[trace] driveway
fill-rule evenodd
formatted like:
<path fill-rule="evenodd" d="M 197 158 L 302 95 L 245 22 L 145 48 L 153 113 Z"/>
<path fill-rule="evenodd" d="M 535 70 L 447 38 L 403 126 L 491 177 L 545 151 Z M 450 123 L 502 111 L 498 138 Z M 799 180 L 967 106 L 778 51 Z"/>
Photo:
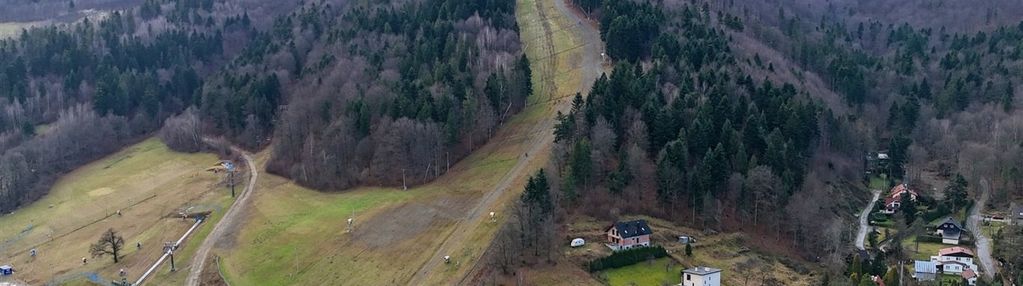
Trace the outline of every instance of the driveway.
<path fill-rule="evenodd" d="M 881 190 L 872 190 L 872 199 L 863 210 L 859 218 L 859 229 L 856 237 L 855 244 L 856 248 L 860 250 L 865 250 L 865 240 L 867 235 L 871 229 L 873 228 L 869 226 L 869 215 L 879 197 Z"/>
<path fill-rule="evenodd" d="M 990 192 L 990 186 L 987 179 L 982 179 L 980 183 L 981 196 L 974 205 L 970 213 L 967 223 L 967 227 L 975 237 L 976 243 L 976 252 L 983 270 L 982 274 L 988 279 L 993 279 L 994 275 L 997 270 L 994 265 L 992 255 L 991 242 L 990 238 L 986 236 L 981 229 L 982 213 L 986 205 Z"/>

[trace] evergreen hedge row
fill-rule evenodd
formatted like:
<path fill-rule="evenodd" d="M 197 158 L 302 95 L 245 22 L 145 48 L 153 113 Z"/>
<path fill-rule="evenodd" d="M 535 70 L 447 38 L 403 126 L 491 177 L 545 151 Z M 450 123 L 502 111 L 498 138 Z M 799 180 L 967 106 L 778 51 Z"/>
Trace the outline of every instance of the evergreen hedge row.
<path fill-rule="evenodd" d="M 596 259 L 590 262 L 588 267 L 590 272 L 595 272 L 607 269 L 617 268 L 626 266 L 650 259 L 662 258 L 667 256 L 666 250 L 660 246 L 654 246 L 650 247 L 643 247 L 630 249 L 616 252 L 606 257 Z"/>

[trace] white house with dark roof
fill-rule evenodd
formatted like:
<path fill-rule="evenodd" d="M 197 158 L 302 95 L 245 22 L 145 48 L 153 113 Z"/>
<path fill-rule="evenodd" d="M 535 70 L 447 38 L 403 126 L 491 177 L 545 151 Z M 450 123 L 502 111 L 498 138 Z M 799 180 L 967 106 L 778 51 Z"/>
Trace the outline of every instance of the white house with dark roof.
<path fill-rule="evenodd" d="M 640 247 L 646 247 L 650 246 L 650 236 L 653 232 L 645 220 L 633 220 L 635 221 L 617 222 L 606 228 L 607 246 L 613 250 L 617 251 Z"/>
<path fill-rule="evenodd" d="M 682 281 L 681 286 L 721 286 L 721 269 L 706 267 L 694 267 L 696 268 L 687 269 L 682 272 Z"/>
<path fill-rule="evenodd" d="M 935 235 L 941 236 L 943 244 L 958 245 L 962 234 L 963 229 L 960 223 L 951 217 L 947 217 L 935 226 Z"/>

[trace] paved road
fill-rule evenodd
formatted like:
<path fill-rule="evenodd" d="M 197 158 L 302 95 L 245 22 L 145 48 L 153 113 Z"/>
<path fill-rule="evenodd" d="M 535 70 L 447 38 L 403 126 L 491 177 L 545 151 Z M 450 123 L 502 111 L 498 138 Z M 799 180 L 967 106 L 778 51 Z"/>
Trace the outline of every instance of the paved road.
<path fill-rule="evenodd" d="M 991 243 L 990 239 L 983 232 L 980 227 L 982 219 L 981 213 L 986 205 L 990 192 L 990 186 L 987 179 L 982 179 L 980 183 L 981 196 L 976 202 L 971 210 L 967 223 L 967 227 L 973 234 L 976 240 L 976 250 L 981 266 L 983 269 L 982 273 L 987 279 L 992 279 L 997 270 L 994 266 L 992 255 Z"/>
<path fill-rule="evenodd" d="M 251 194 L 254 190 L 258 175 L 258 171 L 249 153 L 236 147 L 232 146 L 231 149 L 236 153 L 241 154 L 250 172 L 250 176 L 249 181 L 245 188 L 227 211 L 222 219 L 215 225 L 213 229 L 200 246 L 192 260 L 188 276 L 186 280 L 186 285 L 191 286 L 199 286 L 201 275 L 210 252 L 215 244 L 225 233 L 225 229 L 229 229 L 231 225 L 238 223 L 239 219 L 239 210 L 247 205 Z M 216 140 L 208 139 L 203 140 L 209 142 Z"/>
<path fill-rule="evenodd" d="M 864 209 L 860 215 L 859 220 L 859 228 L 855 243 L 856 248 L 861 250 L 865 250 L 865 240 L 868 233 L 872 229 L 869 225 L 869 215 L 879 197 L 881 190 L 873 190 L 872 199 Z"/>
<path fill-rule="evenodd" d="M 575 25 L 570 28 L 578 29 L 585 42 L 581 47 L 583 55 L 579 62 L 580 67 L 556 67 L 559 52 L 556 48 L 550 23 L 555 17 L 567 17 L 579 23 L 583 23 L 565 4 L 562 0 L 536 0 L 536 6 L 541 18 L 545 36 L 535 39 L 541 42 L 534 45 L 544 50 L 544 56 L 537 60 L 545 60 L 549 62 L 541 67 L 549 69 L 541 72 L 552 75 L 543 78 L 541 95 L 548 96 L 553 99 L 562 95 L 556 94 L 554 77 L 565 71 L 582 73 L 579 91 L 587 91 L 594 81 L 603 72 L 599 54 L 602 48 L 598 32 L 590 25 Z M 409 280 L 408 285 L 425 285 L 430 274 L 438 271 L 443 263 L 443 256 L 453 253 L 463 246 L 484 213 L 497 208 L 498 199 L 506 192 L 515 181 L 529 175 L 533 171 L 526 169 L 535 158 L 546 158 L 542 156 L 521 156 L 514 167 L 488 192 L 480 200 L 463 219 L 458 222 L 452 232 L 430 258 Z M 553 128 L 555 121 L 551 115 L 531 129 L 529 135 L 531 139 L 524 151 L 528 154 L 538 154 L 545 149 L 549 149 L 553 142 Z M 546 15 L 548 6 L 543 4 L 553 2 L 561 15 Z M 556 102 L 555 110 L 565 110 L 570 104 L 570 100 L 549 101 Z M 533 42 L 526 45 L 534 46 Z"/>

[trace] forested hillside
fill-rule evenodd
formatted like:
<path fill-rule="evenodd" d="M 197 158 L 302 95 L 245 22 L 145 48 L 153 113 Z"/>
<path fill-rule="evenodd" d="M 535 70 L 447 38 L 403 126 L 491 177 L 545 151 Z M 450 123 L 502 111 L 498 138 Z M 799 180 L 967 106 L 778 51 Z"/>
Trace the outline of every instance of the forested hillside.
<path fill-rule="evenodd" d="M 5 113 L 0 114 L 0 166 L 3 171 L 0 209 L 6 210 L 43 195 L 55 177 L 158 129 L 165 119 L 196 105 L 198 112 L 190 111 L 170 121 L 161 136 L 177 150 L 197 151 L 197 133 L 224 135 L 242 146 L 261 148 L 274 141 L 270 170 L 319 189 L 342 189 L 358 184 L 416 184 L 430 180 L 485 142 L 502 122 L 523 108 L 531 89 L 529 63 L 521 53 L 512 1 L 432 1 L 389 3 L 347 3 L 343 1 L 317 1 L 295 5 L 290 2 L 246 1 L 231 3 L 212 0 L 146 0 L 137 8 L 113 12 L 105 19 L 29 30 L 19 37 L 0 42 L 0 95 Z"/>
<path fill-rule="evenodd" d="M 463 1 L 429 0 L 391 3 L 314 3 L 276 20 L 271 30 L 261 34 L 222 72 L 208 82 L 199 103 L 204 117 L 214 132 L 226 134 L 242 145 L 259 148 L 272 141 L 273 153 L 267 169 L 318 189 L 343 189 L 358 184 L 409 185 L 425 182 L 445 172 L 449 166 L 485 142 L 502 122 L 523 108 L 531 89 L 529 63 L 521 53 L 512 1 Z"/>
<path fill-rule="evenodd" d="M 872 151 L 886 151 L 892 160 L 886 172 L 940 198 L 939 189 L 962 189 L 954 194 L 966 201 L 966 186 L 986 179 L 994 184 L 992 209 L 1003 209 L 1008 200 L 1021 195 L 1021 150 L 1018 141 L 1023 122 L 1017 114 L 1023 35 L 1022 14 L 1006 12 L 1019 3 L 993 0 L 955 14 L 964 3 L 951 1 L 904 1 L 886 4 L 867 1 L 627 1 L 575 0 L 574 4 L 598 22 L 609 57 L 616 63 L 613 72 L 597 81 L 588 96 L 576 95 L 571 112 L 558 115 L 553 169 L 537 176 L 550 188 L 529 186 L 520 203 L 518 228 L 509 228 L 521 248 L 550 249 L 545 241 L 558 237 L 553 229 L 525 230 L 580 214 L 608 221 L 627 215 L 646 214 L 696 228 L 753 233 L 776 245 L 791 244 L 804 258 L 823 262 L 832 273 L 844 275 L 854 211 L 863 200 L 864 156 Z M 891 9 L 885 10 L 862 3 L 874 3 Z M 948 180 L 960 187 L 943 187 Z M 895 227 L 908 228 L 909 219 Z"/>
<path fill-rule="evenodd" d="M 733 29 L 741 29 L 742 22 L 712 12 L 707 6 L 688 3 L 663 3 L 648 1 L 575 1 L 586 12 L 598 18 L 609 56 L 617 62 L 611 74 L 597 80 L 588 96 L 576 95 L 571 112 L 558 115 L 553 176 L 549 175 L 555 202 L 570 213 L 577 212 L 601 219 L 613 219 L 621 214 L 646 214 L 701 228 L 723 230 L 742 230 L 804 243 L 798 248 L 838 263 L 842 260 L 844 220 L 841 216 L 845 201 L 824 199 L 845 197 L 859 178 L 848 162 L 860 155 L 834 148 L 851 132 L 846 120 L 835 115 L 810 94 L 788 82 L 751 76 L 734 50 L 728 32 Z"/>
<path fill-rule="evenodd" d="M 217 69 L 237 52 L 239 46 L 244 45 L 254 32 L 252 19 L 238 4 L 205 0 L 146 0 L 140 8 L 114 12 L 99 21 L 84 20 L 73 24 L 31 29 L 12 39 L 0 41 L 0 115 L 0 210 L 6 211 L 44 195 L 57 176 L 90 161 L 115 151 L 126 144 L 158 129 L 166 118 L 199 101 L 203 77 Z"/>
<path fill-rule="evenodd" d="M 1023 155 L 1016 141 L 1023 128 L 1018 112 L 1021 77 L 1023 73 L 1023 15 L 1012 12 L 1019 3 L 1012 1 L 988 1 L 976 3 L 977 7 L 957 9 L 962 3 L 951 1 L 938 1 L 931 3 L 902 2 L 891 9 L 919 8 L 922 14 L 930 13 L 937 16 L 896 19 L 885 16 L 897 11 L 882 12 L 876 7 L 868 7 L 854 3 L 836 3 L 837 12 L 820 6 L 768 4 L 758 1 L 735 1 L 727 3 L 715 3 L 714 11 L 741 18 L 749 23 L 744 31 L 736 32 L 735 36 L 755 39 L 764 46 L 740 45 L 756 61 L 776 65 L 789 61 L 786 67 L 801 75 L 819 76 L 845 99 L 843 104 L 855 111 L 854 123 L 867 133 L 865 146 L 874 150 L 890 150 L 897 163 L 893 175 L 918 181 L 932 173 L 946 179 L 960 172 L 974 182 L 987 178 L 996 184 L 994 201 L 1006 202 L 1010 196 L 1023 196 L 1020 165 Z"/>

